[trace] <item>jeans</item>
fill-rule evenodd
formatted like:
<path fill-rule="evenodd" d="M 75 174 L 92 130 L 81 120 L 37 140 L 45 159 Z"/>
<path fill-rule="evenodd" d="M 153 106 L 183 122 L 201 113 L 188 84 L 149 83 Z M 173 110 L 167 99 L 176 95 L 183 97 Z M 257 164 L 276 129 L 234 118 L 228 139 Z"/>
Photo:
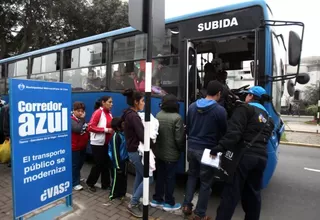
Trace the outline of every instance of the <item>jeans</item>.
<path fill-rule="evenodd" d="M 83 150 L 73 151 L 72 152 L 72 179 L 73 187 L 79 185 L 80 183 L 80 172 L 83 165 L 85 161 L 86 151 L 86 149 Z"/>
<path fill-rule="evenodd" d="M 135 178 L 133 190 L 133 195 L 130 203 L 132 204 L 130 205 L 135 205 L 139 204 L 140 200 L 140 199 L 143 195 L 143 174 L 144 170 L 142 162 L 142 158 L 139 154 L 138 152 L 129 152 L 129 158 L 135 167 Z M 153 181 L 153 177 L 150 177 L 149 180 L 150 185 Z"/>
<path fill-rule="evenodd" d="M 233 183 L 227 184 L 225 185 L 222 193 L 220 205 L 217 212 L 216 220 L 231 220 L 234 212 L 239 200 L 241 199 L 242 207 L 245 213 L 245 220 L 259 220 L 260 216 L 261 204 L 261 194 L 262 182 L 264 170 L 266 166 L 266 159 L 259 158 L 253 155 L 247 155 L 245 153 L 239 164 L 236 172 L 233 179 Z"/>
<path fill-rule="evenodd" d="M 87 183 L 88 186 L 92 187 L 96 184 L 98 180 L 100 175 L 101 175 L 101 185 L 102 189 L 106 189 L 111 186 L 111 176 L 113 176 L 113 171 L 110 158 L 109 159 L 108 151 L 108 147 L 106 146 L 99 146 L 91 145 L 92 151 L 93 156 L 95 164 L 92 167 L 86 183 Z"/>
<path fill-rule="evenodd" d="M 157 171 L 157 177 L 155 189 L 155 194 L 153 195 L 153 199 L 158 202 L 164 202 L 172 206 L 175 205 L 175 199 L 173 196 L 175 185 L 176 178 L 175 173 L 176 175 L 176 170 L 177 162 L 166 162 L 159 159 L 156 160 L 157 166 L 156 165 Z M 165 200 L 163 200 L 164 195 L 165 196 Z"/>
<path fill-rule="evenodd" d="M 193 198 L 196 188 L 198 178 L 200 178 L 200 185 L 199 196 L 197 204 L 194 212 L 197 216 L 202 217 L 206 216 L 206 212 L 209 199 L 211 192 L 211 187 L 213 183 L 214 177 L 215 168 L 205 165 L 201 164 L 201 160 L 202 156 L 204 150 L 194 150 L 188 149 L 188 156 L 189 166 L 187 186 L 186 193 L 183 205 L 192 208 L 193 204 L 191 202 Z"/>

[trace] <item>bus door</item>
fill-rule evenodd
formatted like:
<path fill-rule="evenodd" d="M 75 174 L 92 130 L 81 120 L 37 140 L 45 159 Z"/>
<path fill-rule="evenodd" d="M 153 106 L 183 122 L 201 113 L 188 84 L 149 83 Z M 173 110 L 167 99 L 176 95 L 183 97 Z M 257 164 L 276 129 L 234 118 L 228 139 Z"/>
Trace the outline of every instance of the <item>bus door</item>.
<path fill-rule="evenodd" d="M 188 110 L 189 105 L 195 101 L 197 96 L 197 80 L 198 78 L 197 73 L 198 75 L 197 66 L 197 53 L 193 43 L 189 41 L 187 41 L 186 52 L 187 52 L 186 57 L 186 64 L 185 68 L 186 72 L 186 84 L 185 89 L 186 87 L 185 100 L 185 118 L 186 118 Z M 185 171 L 187 171 L 189 167 L 187 157 L 187 153 L 188 147 L 187 142 L 186 140 L 185 167 Z"/>

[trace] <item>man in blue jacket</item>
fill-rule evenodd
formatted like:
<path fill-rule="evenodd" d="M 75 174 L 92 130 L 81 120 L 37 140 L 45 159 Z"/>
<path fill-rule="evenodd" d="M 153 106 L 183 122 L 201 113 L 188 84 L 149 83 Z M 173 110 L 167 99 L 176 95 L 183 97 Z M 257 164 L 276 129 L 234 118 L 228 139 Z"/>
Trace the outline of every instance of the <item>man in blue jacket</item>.
<path fill-rule="evenodd" d="M 200 99 L 190 105 L 188 112 L 186 126 L 188 138 L 188 158 L 189 164 L 188 179 L 186 193 L 183 205 L 183 210 L 184 214 L 188 215 L 192 214 L 192 208 L 193 204 L 191 202 L 193 198 L 198 178 L 200 178 L 200 183 L 201 183 L 197 205 L 194 211 L 195 216 L 194 219 L 209 219 L 206 215 L 207 206 L 211 191 L 211 187 L 213 182 L 215 169 L 209 166 L 201 164 L 201 158 L 205 148 L 212 149 L 218 144 L 219 140 L 224 134 L 226 132 L 227 124 L 227 115 L 225 109 L 217 103 L 221 96 L 223 89 L 223 85 L 216 80 L 208 82 L 207 90 L 207 94 L 206 98 Z"/>

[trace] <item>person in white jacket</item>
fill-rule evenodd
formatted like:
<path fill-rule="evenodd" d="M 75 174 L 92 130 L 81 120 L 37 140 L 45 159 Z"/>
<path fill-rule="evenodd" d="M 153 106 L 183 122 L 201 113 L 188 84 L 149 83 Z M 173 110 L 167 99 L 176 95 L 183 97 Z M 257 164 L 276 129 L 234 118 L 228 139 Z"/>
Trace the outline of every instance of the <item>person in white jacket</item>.
<path fill-rule="evenodd" d="M 158 132 L 159 126 L 159 122 L 151 113 L 150 122 L 150 139 L 154 142 L 152 143 L 156 143 L 156 140 L 159 133 Z M 152 150 L 153 149 L 150 149 L 149 170 L 149 175 L 150 177 L 153 176 L 153 172 L 157 169 L 156 168 L 155 156 Z M 138 148 L 139 153 L 142 157 L 142 164 L 144 164 L 144 145 L 141 141 Z M 140 112 L 138 113 L 142 121 L 143 125 L 145 125 L 145 114 L 144 112 Z"/>
<path fill-rule="evenodd" d="M 88 129 L 90 132 L 90 142 L 92 153 L 95 163 L 92 167 L 90 173 L 86 182 L 88 189 L 92 192 L 96 192 L 95 185 L 98 180 L 101 174 L 101 188 L 105 190 L 111 189 L 111 183 L 110 172 L 113 177 L 113 171 L 111 161 L 108 155 L 108 144 L 111 139 L 114 132 L 111 126 L 112 117 L 111 110 L 113 103 L 112 97 L 106 96 L 101 98 L 101 107 L 94 112 L 88 125 Z"/>

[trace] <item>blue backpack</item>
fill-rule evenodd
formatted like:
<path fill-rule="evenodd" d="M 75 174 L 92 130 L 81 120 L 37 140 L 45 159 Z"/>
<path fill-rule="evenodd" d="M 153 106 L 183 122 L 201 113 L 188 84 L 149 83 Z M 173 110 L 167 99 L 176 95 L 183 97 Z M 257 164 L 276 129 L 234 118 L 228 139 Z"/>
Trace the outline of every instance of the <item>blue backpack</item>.
<path fill-rule="evenodd" d="M 123 133 L 119 132 L 116 132 L 112 137 L 112 138 L 109 143 L 108 155 L 112 161 L 115 168 L 119 168 L 119 162 L 122 162 L 128 159 L 129 157 L 126 146 L 126 141 L 124 136 Z M 117 141 L 120 142 L 119 152 L 117 152 Z M 121 161 L 118 161 L 118 157 L 119 157 L 119 160 Z M 118 154 L 119 156 L 117 156 Z"/>

